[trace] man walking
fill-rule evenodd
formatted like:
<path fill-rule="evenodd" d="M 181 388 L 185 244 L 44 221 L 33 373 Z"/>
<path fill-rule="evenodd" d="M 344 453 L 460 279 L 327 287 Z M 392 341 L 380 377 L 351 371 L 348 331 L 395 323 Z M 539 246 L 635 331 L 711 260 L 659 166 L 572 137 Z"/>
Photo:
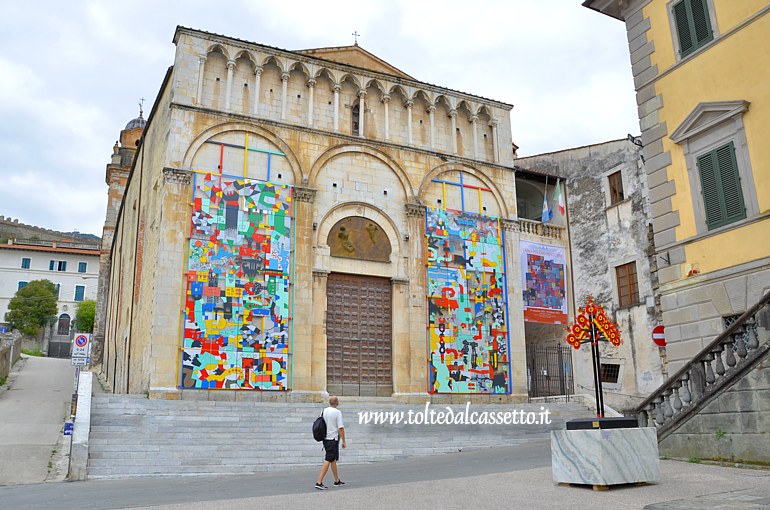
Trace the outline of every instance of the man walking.
<path fill-rule="evenodd" d="M 326 424 L 327 435 L 323 442 L 323 446 L 325 451 L 325 459 L 319 475 L 315 488 L 319 490 L 326 490 L 328 487 L 322 484 L 330 466 L 334 477 L 334 486 L 339 487 L 345 484 L 339 477 L 337 467 L 337 462 L 339 458 L 339 446 L 341 440 L 342 448 L 346 448 L 345 434 L 343 425 L 342 414 L 337 408 L 339 404 L 339 399 L 335 396 L 330 396 L 329 401 L 329 406 L 324 409 L 322 415 Z"/>

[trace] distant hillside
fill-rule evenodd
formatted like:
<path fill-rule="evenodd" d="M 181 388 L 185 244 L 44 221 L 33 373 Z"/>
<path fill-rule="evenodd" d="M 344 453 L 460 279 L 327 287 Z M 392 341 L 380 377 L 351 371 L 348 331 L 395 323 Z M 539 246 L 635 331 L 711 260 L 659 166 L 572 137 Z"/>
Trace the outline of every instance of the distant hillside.
<path fill-rule="evenodd" d="M 21 223 L 17 219 L 7 218 L 0 215 L 0 242 L 6 243 L 8 238 L 13 238 L 19 242 L 30 241 L 38 241 L 68 243 L 85 244 L 100 246 L 102 239 L 92 234 L 85 234 L 77 232 L 61 232 Z"/>

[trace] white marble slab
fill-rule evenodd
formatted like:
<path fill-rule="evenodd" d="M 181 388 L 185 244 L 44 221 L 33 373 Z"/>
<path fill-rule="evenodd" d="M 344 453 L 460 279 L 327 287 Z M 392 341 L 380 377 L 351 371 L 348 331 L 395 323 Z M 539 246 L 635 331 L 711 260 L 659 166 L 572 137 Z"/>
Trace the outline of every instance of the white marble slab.
<path fill-rule="evenodd" d="M 600 485 L 610 485 L 643 482 L 655 482 L 660 480 L 660 465 L 656 429 L 652 427 L 612 429 L 562 430 L 551 431 L 552 472 L 554 483 L 566 483 Z"/>

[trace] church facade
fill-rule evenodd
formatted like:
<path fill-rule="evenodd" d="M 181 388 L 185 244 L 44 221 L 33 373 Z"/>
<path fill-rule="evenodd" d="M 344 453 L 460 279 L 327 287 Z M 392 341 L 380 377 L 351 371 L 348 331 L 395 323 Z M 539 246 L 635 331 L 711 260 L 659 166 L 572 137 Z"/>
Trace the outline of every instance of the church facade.
<path fill-rule="evenodd" d="M 526 344 L 560 340 L 572 307 L 566 229 L 542 223 L 530 211 L 542 207 L 544 175 L 514 169 L 509 104 L 421 82 L 357 46 L 290 51 L 178 26 L 174 39 L 176 53 L 148 118 L 117 211 L 104 293 L 103 328 L 97 336 L 100 372 L 114 392 L 147 393 L 154 398 L 210 398 L 315 401 L 330 393 L 346 396 L 394 396 L 403 402 L 430 396 L 437 400 L 517 401 L 527 398 Z"/>

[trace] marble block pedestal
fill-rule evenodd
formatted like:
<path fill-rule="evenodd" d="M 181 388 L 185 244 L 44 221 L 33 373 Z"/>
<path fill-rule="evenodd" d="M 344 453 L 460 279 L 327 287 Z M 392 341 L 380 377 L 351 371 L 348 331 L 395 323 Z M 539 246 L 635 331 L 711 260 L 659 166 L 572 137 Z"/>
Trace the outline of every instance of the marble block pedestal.
<path fill-rule="evenodd" d="M 585 484 L 599 486 L 643 482 L 655 482 L 660 480 L 660 467 L 656 429 L 652 427 L 638 428 L 569 430 L 551 431 L 552 471 L 554 483 Z"/>

